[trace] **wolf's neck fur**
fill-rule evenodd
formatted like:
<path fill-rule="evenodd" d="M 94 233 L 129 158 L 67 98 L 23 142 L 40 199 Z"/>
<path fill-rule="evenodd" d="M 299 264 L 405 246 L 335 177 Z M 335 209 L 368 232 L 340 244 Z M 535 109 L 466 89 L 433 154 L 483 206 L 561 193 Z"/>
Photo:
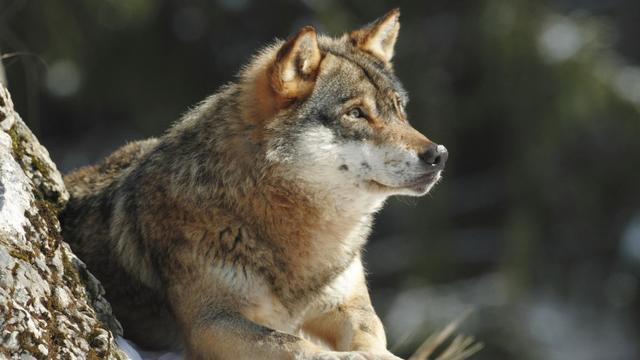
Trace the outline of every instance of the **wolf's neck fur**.
<path fill-rule="evenodd" d="M 238 101 L 242 90 L 241 86 L 233 84 L 227 86 L 191 111 L 162 138 L 158 149 L 162 154 L 157 159 L 165 168 L 166 174 L 165 179 L 171 183 L 168 188 L 174 191 L 173 198 L 186 204 L 202 204 L 204 210 L 208 206 L 226 209 L 261 235 L 261 241 L 269 241 L 281 248 L 286 248 L 289 263 L 300 273 L 317 271 L 327 264 L 339 267 L 330 271 L 341 272 L 359 252 L 367 237 L 372 220 L 372 214 L 380 208 L 384 199 L 379 197 L 361 196 L 346 189 L 323 189 L 308 183 L 284 176 L 286 165 L 270 162 L 266 157 L 267 146 L 260 133 L 260 126 L 241 118 Z"/>

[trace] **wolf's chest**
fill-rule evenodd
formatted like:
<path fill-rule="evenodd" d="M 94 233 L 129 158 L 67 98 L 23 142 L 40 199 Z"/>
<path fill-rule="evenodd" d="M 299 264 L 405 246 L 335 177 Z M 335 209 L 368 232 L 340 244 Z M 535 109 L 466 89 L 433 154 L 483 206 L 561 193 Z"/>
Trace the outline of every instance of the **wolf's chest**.
<path fill-rule="evenodd" d="M 306 319 L 313 318 L 334 308 L 343 302 L 357 284 L 359 279 L 362 275 L 362 269 L 359 258 L 355 258 L 348 266 L 339 273 L 313 292 L 313 296 L 302 296 L 294 301 L 284 299 L 263 276 L 251 270 L 231 265 L 225 265 L 212 267 L 211 272 L 220 286 L 232 292 L 239 302 L 239 311 L 248 319 L 256 323 L 285 332 L 294 333 L 300 329 Z"/>
<path fill-rule="evenodd" d="M 281 232 L 274 238 L 261 238 L 245 228 L 231 227 L 223 232 L 216 243 L 217 248 L 212 258 L 213 264 L 208 275 L 212 282 L 225 288 L 235 298 L 239 300 L 239 311 L 247 318 L 255 322 L 272 328 L 291 333 L 302 326 L 305 319 L 328 311 L 341 303 L 355 285 L 358 274 L 354 269 L 360 269 L 359 254 L 368 234 L 371 219 L 368 215 L 357 220 L 345 221 L 337 220 L 325 222 L 325 226 L 304 232 L 292 233 Z"/>
<path fill-rule="evenodd" d="M 251 280 L 252 284 L 251 289 L 245 292 L 245 305 L 241 311 L 245 317 L 257 323 L 275 329 L 291 333 L 297 332 L 303 325 L 306 320 L 314 318 L 335 308 L 346 300 L 363 276 L 362 267 L 358 257 L 338 275 L 334 277 L 311 297 L 302 298 L 295 304 L 283 302 L 263 281 L 256 277 Z"/>

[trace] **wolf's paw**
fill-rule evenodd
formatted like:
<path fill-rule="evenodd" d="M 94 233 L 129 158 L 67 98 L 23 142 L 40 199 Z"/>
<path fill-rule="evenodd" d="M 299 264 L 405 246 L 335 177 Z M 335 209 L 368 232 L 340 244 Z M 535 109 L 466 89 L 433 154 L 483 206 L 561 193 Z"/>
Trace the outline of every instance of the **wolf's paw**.
<path fill-rule="evenodd" d="M 319 352 L 312 355 L 308 360 L 369 360 L 364 353 L 358 352 L 345 352 L 328 351 L 324 352 Z"/>
<path fill-rule="evenodd" d="M 358 351 L 350 352 L 340 352 L 328 351 L 326 352 L 319 352 L 312 355 L 308 360 L 402 360 L 401 358 L 397 357 L 389 352 L 383 353 L 370 353 Z"/>
<path fill-rule="evenodd" d="M 388 352 L 380 353 L 362 353 L 367 360 L 404 360 L 400 358 L 387 351 Z"/>

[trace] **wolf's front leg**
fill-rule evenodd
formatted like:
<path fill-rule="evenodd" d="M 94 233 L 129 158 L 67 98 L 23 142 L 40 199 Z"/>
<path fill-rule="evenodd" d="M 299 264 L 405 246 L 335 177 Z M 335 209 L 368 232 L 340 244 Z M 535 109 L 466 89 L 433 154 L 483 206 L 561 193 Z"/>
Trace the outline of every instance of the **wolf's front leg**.
<path fill-rule="evenodd" d="M 254 323 L 237 313 L 217 310 L 211 310 L 210 314 L 204 316 L 196 322 L 192 324 L 187 335 L 187 359 L 306 359 L 310 359 L 319 349 L 312 344 L 299 337 L 274 330 Z"/>
<path fill-rule="evenodd" d="M 201 297 L 197 293 L 191 292 L 189 297 L 177 296 L 170 296 L 174 311 L 183 329 L 187 360 L 253 360 L 258 359 L 283 360 L 373 360 L 365 354 L 356 352 L 346 352 L 326 351 L 309 341 L 297 336 L 272 329 L 249 320 L 233 308 L 232 302 L 212 304 Z"/>
<path fill-rule="evenodd" d="M 303 328 L 306 332 L 321 339 L 338 351 L 355 351 L 364 353 L 367 359 L 376 360 L 401 360 L 386 349 L 386 337 L 382 323 L 372 307 L 360 261 L 356 260 L 348 271 L 352 273 L 345 276 L 343 281 L 347 283 L 334 287 L 339 288 L 345 285 L 348 289 L 343 300 L 329 311 L 306 322 Z"/>

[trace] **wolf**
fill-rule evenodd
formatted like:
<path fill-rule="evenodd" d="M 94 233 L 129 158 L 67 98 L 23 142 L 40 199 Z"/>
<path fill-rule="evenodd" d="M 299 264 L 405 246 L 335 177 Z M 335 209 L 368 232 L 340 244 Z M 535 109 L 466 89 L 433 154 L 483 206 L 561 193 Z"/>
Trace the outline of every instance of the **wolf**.
<path fill-rule="evenodd" d="M 72 197 L 61 215 L 64 238 L 101 281 L 127 338 L 148 349 L 181 348 L 188 359 L 400 359 L 387 350 L 384 328 L 370 302 L 361 256 L 375 214 L 391 195 L 422 196 L 440 179 L 448 156 L 446 148 L 433 142 L 410 126 L 405 109 L 409 96 L 393 72 L 392 59 L 400 25 L 397 8 L 364 27 L 336 38 L 318 34 L 308 25 L 284 41 L 277 41 L 261 51 L 241 70 L 235 82 L 226 85 L 183 116 L 163 136 L 127 144 L 98 164 L 78 169 L 64 178 Z"/>

